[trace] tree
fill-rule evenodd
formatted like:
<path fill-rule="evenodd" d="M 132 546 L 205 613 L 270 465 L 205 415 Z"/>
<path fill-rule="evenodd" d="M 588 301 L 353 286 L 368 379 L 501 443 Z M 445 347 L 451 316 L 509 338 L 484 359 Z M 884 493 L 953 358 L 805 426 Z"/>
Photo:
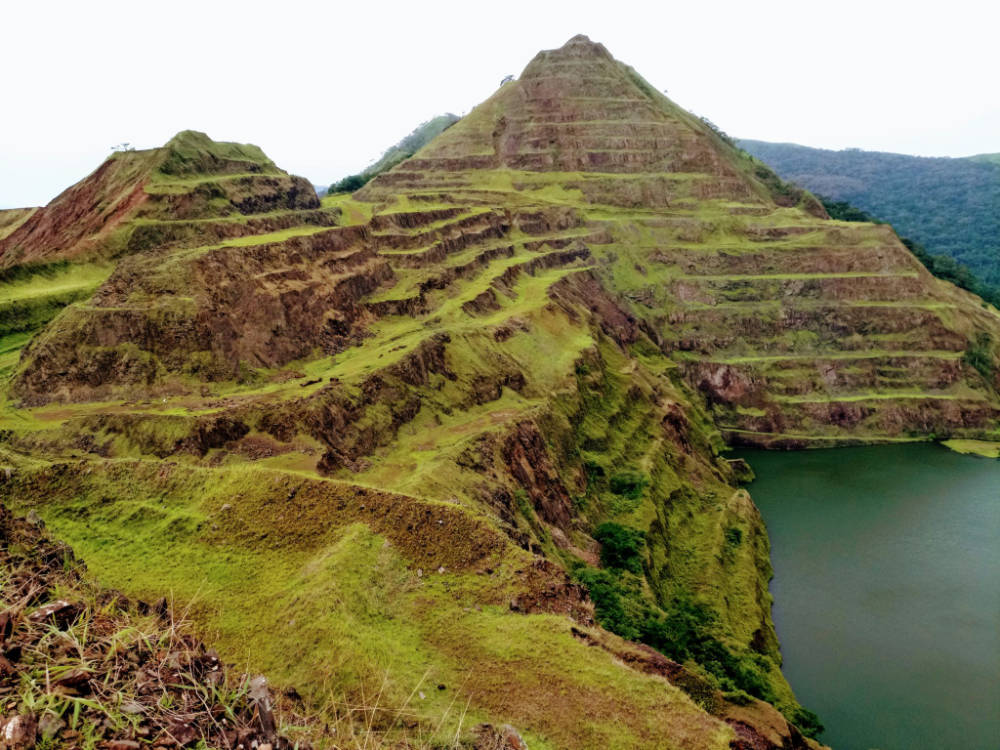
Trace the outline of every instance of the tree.
<path fill-rule="evenodd" d="M 368 178 L 360 174 L 357 174 L 346 177 L 332 185 L 328 192 L 332 194 L 337 193 L 354 192 L 358 190 L 368 182 Z"/>

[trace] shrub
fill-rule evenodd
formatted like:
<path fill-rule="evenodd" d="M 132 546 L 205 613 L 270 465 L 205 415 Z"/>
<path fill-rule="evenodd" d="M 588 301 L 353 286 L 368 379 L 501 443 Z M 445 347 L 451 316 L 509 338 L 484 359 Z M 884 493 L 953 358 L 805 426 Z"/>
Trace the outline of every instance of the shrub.
<path fill-rule="evenodd" d="M 614 494 L 625 497 L 631 500 L 636 500 L 640 499 L 646 486 L 648 485 L 649 479 L 644 475 L 638 472 L 632 471 L 625 471 L 611 475 L 610 482 L 610 489 Z"/>
<path fill-rule="evenodd" d="M 636 619 L 627 613 L 623 595 L 627 595 L 619 579 L 611 572 L 583 566 L 576 574 L 576 579 L 587 588 L 595 607 L 595 616 L 600 625 L 610 631 L 630 640 L 639 640 L 641 634 Z"/>
<path fill-rule="evenodd" d="M 586 587 L 595 606 L 595 616 L 601 626 L 625 638 L 645 643 L 677 662 L 695 661 L 722 690 L 743 692 L 766 701 L 774 702 L 775 696 L 769 682 L 770 660 L 765 655 L 746 653 L 735 653 L 714 636 L 713 631 L 717 623 L 717 616 L 710 608 L 685 596 L 675 597 L 665 610 L 654 605 L 645 598 L 636 578 L 618 569 L 601 570 L 582 565 L 574 571 L 574 578 Z"/>
<path fill-rule="evenodd" d="M 798 707 L 793 713 L 791 720 L 800 730 L 804 735 L 815 740 L 825 729 L 817 714 L 803 707 Z"/>
<path fill-rule="evenodd" d="M 986 332 L 979 332 L 974 342 L 970 344 L 963 357 L 965 363 L 977 370 L 988 382 L 992 382 L 993 374 L 993 364 L 991 351 L 992 345 L 992 336 Z"/>
<path fill-rule="evenodd" d="M 730 527 L 725 530 L 725 538 L 726 544 L 732 547 L 736 547 L 741 544 L 743 537 L 742 529 L 735 527 Z"/>
<path fill-rule="evenodd" d="M 601 543 L 601 562 L 605 567 L 625 570 L 637 574 L 642 574 L 642 552 L 645 546 L 645 533 L 613 522 L 605 522 L 598 526 L 593 533 L 594 538 Z"/>
<path fill-rule="evenodd" d="M 588 483 L 591 484 L 597 482 L 605 476 L 605 471 L 602 465 L 598 462 L 592 459 L 588 459 L 584 461 L 584 469 L 588 479 Z"/>
<path fill-rule="evenodd" d="M 737 705 L 744 706 L 750 705 L 753 702 L 754 698 L 744 691 L 737 689 L 738 690 L 728 691 L 723 694 L 726 700 Z"/>

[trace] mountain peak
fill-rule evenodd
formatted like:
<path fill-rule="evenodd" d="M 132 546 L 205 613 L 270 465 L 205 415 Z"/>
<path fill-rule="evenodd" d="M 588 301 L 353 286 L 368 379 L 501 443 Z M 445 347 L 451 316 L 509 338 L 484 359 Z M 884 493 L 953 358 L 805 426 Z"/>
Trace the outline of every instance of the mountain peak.
<path fill-rule="evenodd" d="M 537 54 L 532 63 L 541 60 L 557 61 L 575 58 L 580 59 L 590 58 L 595 59 L 601 59 L 614 62 L 614 58 L 603 44 L 593 41 L 585 34 L 577 34 L 566 42 L 563 46 L 552 50 L 543 50 Z"/>
<path fill-rule="evenodd" d="M 573 51 L 577 53 L 585 52 L 583 53 L 599 54 L 609 57 L 611 56 L 607 49 L 602 43 L 592 41 L 586 34 L 577 34 L 564 44 L 560 51 Z"/>
<path fill-rule="evenodd" d="M 162 149 L 165 157 L 158 170 L 166 175 L 179 176 L 214 173 L 257 172 L 278 172 L 277 167 L 260 148 L 254 145 L 220 141 L 215 141 L 203 132 L 192 130 L 185 130 L 178 133 L 166 143 Z"/>
<path fill-rule="evenodd" d="M 604 46 L 579 33 L 558 49 L 541 51 L 531 60 L 517 80 L 507 85 L 432 142 L 404 167 L 409 172 L 496 168 L 537 172 L 622 173 L 652 175 L 674 172 L 708 174 L 746 182 L 735 151 L 720 140 L 696 118 L 681 110 L 631 69 L 614 58 Z M 378 179 L 401 186 L 401 175 Z M 742 185 L 738 193 L 759 192 L 757 188 Z"/>
<path fill-rule="evenodd" d="M 165 145 L 166 148 L 188 146 L 192 145 L 209 146 L 214 142 L 206 133 L 191 129 L 185 129 L 175 134 Z"/>

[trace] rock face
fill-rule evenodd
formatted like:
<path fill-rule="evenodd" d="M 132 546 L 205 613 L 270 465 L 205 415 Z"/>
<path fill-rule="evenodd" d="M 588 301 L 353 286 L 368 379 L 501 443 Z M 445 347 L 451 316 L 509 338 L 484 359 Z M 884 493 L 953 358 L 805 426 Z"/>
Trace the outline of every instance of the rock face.
<path fill-rule="evenodd" d="M 98 572 L 138 591 L 169 587 L 214 599 L 196 615 L 236 655 L 255 644 L 261 669 L 309 687 L 318 706 L 335 673 L 353 705 L 371 698 L 374 675 L 402 705 L 428 666 L 490 725 L 469 742 L 588 747 L 816 747 L 795 725 L 813 725 L 780 672 L 781 657 L 770 614 L 768 540 L 758 512 L 737 481 L 747 470 L 718 457 L 726 439 L 789 446 L 949 433 L 974 436 L 996 430 L 996 313 L 926 273 L 887 228 L 830 221 L 811 195 L 787 186 L 708 125 L 675 106 L 599 44 L 577 36 L 558 50 L 540 53 L 524 72 L 414 155 L 351 196 L 316 197 L 252 147 L 218 144 L 188 132 L 153 152 L 120 154 L 0 241 L 5 264 L 68 257 L 68 274 L 94 257 L 114 265 L 88 300 L 67 307 L 21 349 L 0 421 L 0 458 L 15 470 L 4 488 L 11 502 L 54 520 Z M 171 561 L 164 577 L 144 569 L 148 558 Z M 648 644 L 640 651 L 597 626 Z"/>

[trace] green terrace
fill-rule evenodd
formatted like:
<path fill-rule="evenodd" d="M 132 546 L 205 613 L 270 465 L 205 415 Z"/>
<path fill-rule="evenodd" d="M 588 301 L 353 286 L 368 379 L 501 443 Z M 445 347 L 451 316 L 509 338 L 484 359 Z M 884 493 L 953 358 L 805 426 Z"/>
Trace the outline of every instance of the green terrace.
<path fill-rule="evenodd" d="M 273 171 L 250 172 L 233 174 L 210 174 L 178 179 L 173 177 L 161 180 L 157 179 L 149 182 L 144 186 L 145 191 L 151 195 L 181 194 L 188 193 L 191 189 L 203 184 L 220 184 L 245 180 L 284 178 L 290 177 L 275 167 Z"/>
<path fill-rule="evenodd" d="M 238 214 L 215 217 L 179 219 L 164 219 L 136 218 L 131 222 L 136 226 L 160 226 L 214 224 L 239 224 L 243 225 L 262 219 L 300 218 L 307 219 L 314 214 L 319 214 L 326 209 L 319 209 L 287 209 L 263 212 L 252 214 Z M 326 208 L 327 215 L 336 216 L 336 212 L 328 210 L 336 206 Z"/>
<path fill-rule="evenodd" d="M 955 360 L 963 357 L 964 351 L 934 350 L 908 350 L 899 351 L 879 350 L 819 351 L 803 353 L 792 352 L 775 354 L 722 357 L 711 355 L 700 356 L 689 352 L 676 352 L 672 355 L 679 360 L 694 360 L 724 364 L 745 364 L 792 361 L 859 360 L 877 359 L 920 358 Z"/>
<path fill-rule="evenodd" d="M 878 273 L 862 272 L 797 273 L 745 274 L 678 274 L 676 278 L 688 281 L 713 281 L 717 282 L 738 281 L 802 280 L 815 279 L 883 278 L 917 278 L 919 274 L 915 271 L 899 271 Z"/>

